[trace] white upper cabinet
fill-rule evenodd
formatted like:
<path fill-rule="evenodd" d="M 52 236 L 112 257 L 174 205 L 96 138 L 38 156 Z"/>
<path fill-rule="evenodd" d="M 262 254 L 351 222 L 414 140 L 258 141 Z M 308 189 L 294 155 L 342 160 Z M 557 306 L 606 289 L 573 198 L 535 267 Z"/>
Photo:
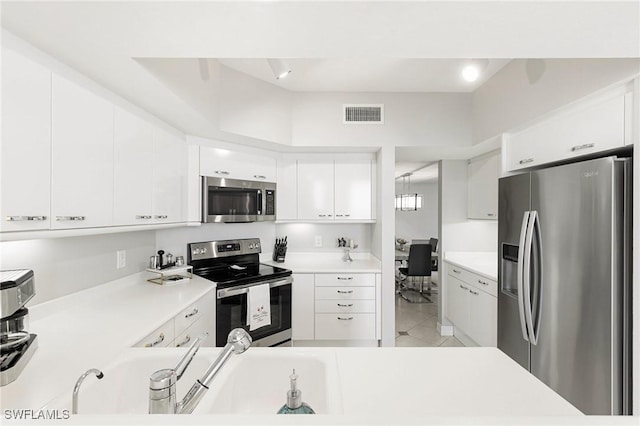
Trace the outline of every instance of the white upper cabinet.
<path fill-rule="evenodd" d="M 114 108 L 112 104 L 81 87 L 53 73 L 52 80 L 52 122 L 51 151 L 52 159 L 51 170 L 51 212 L 53 229 L 62 229 L 109 226 L 113 223 L 113 142 Z"/>
<path fill-rule="evenodd" d="M 498 185 L 500 156 L 499 151 L 470 160 L 468 167 L 468 217 L 471 219 L 497 219 L 498 205 Z"/>
<path fill-rule="evenodd" d="M 123 225 L 147 224 L 152 222 L 153 152 L 154 145 L 152 125 L 138 117 L 116 106 L 115 110 L 114 131 L 114 225 Z"/>
<path fill-rule="evenodd" d="M 200 175 L 205 176 L 255 181 L 276 182 L 277 173 L 276 170 L 276 161 L 274 158 L 218 148 L 200 146 Z"/>
<path fill-rule="evenodd" d="M 187 204 L 187 146 L 183 139 L 163 129 L 154 126 L 153 133 L 153 185 L 152 206 L 154 223 L 164 223 L 181 222 L 186 220 Z"/>
<path fill-rule="evenodd" d="M 50 180 L 51 94 L 51 74 L 49 70 L 23 57 L 8 49 L 2 48 L 2 133 L 0 175 L 0 208 L 1 214 L 0 231 L 17 231 L 46 229 L 50 227 Z"/>
<path fill-rule="evenodd" d="M 298 219 L 305 220 L 321 221 L 334 219 L 334 162 L 329 160 L 299 160 L 297 170 L 298 182 Z"/>
<path fill-rule="evenodd" d="M 617 93 L 596 101 L 585 102 L 569 111 L 542 122 L 534 126 L 509 136 L 507 141 L 506 164 L 507 170 L 512 171 L 616 148 L 625 146 L 625 137 L 629 140 L 631 120 L 625 120 L 625 114 L 629 116 L 632 94 L 621 90 Z"/>
<path fill-rule="evenodd" d="M 296 160 L 286 159 L 284 160 L 278 160 L 277 166 L 276 215 L 277 220 L 293 220 L 297 219 L 297 164 Z"/>
<path fill-rule="evenodd" d="M 334 184 L 335 192 L 335 220 L 367 220 L 372 218 L 372 175 L 371 160 L 366 160 L 356 161 L 352 160 L 350 161 L 335 161 L 335 180 Z"/>

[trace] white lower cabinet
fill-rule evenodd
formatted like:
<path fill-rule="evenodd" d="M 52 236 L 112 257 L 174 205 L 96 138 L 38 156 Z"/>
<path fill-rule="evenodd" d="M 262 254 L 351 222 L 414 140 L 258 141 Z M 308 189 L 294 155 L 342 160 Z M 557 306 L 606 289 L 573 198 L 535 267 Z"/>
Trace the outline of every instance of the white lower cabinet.
<path fill-rule="evenodd" d="M 292 340 L 314 340 L 314 274 L 293 274 L 292 295 Z"/>
<path fill-rule="evenodd" d="M 488 346 L 495 347 L 497 343 L 497 293 L 497 283 L 493 281 L 460 267 L 447 264 L 447 289 L 446 316 L 454 325 L 456 335 L 462 333 L 480 346 Z"/>
<path fill-rule="evenodd" d="M 201 337 L 204 339 L 202 346 L 210 347 L 215 346 L 215 295 L 213 290 L 203 296 L 194 303 L 184 309 L 177 315 L 169 320 L 133 346 L 138 347 L 164 347 L 173 346 L 177 347 L 190 346 L 197 337 Z"/>
<path fill-rule="evenodd" d="M 320 314 L 316 313 L 316 340 L 372 340 L 376 338 L 376 313 L 363 314 L 347 312 L 349 313 L 326 313 Z"/>

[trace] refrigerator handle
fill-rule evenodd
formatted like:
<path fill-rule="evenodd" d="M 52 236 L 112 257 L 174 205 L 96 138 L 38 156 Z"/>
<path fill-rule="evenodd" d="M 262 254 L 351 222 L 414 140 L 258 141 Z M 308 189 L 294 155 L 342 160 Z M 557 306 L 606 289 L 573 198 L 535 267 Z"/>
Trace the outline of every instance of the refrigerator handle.
<path fill-rule="evenodd" d="M 523 275 L 523 293 L 522 298 L 524 305 L 524 312 L 527 331 L 528 329 L 529 340 L 532 344 L 536 344 L 537 340 L 533 328 L 532 310 L 531 291 L 531 263 L 534 225 L 537 219 L 537 211 L 531 211 L 529 217 L 529 222 L 527 227 L 525 239 Z"/>
<path fill-rule="evenodd" d="M 539 337 L 540 323 L 542 315 L 543 287 L 543 264 L 542 239 L 539 215 L 534 210 L 535 215 L 533 216 L 531 228 L 534 230 L 534 239 L 536 243 L 537 253 L 535 260 L 536 273 L 534 276 L 536 277 L 535 288 L 537 308 L 531 326 L 531 343 L 536 345 Z"/>
<path fill-rule="evenodd" d="M 517 275 L 518 304 L 519 308 L 520 324 L 524 341 L 529 341 L 527 329 L 525 321 L 524 304 L 524 266 L 526 234 L 529 226 L 529 220 L 530 212 L 526 210 L 523 215 L 518 252 Z"/>

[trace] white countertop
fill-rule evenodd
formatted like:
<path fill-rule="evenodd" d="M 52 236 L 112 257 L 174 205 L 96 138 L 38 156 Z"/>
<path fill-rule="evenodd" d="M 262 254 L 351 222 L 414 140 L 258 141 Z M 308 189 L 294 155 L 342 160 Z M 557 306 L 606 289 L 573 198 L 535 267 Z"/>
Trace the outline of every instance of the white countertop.
<path fill-rule="evenodd" d="M 38 335 L 38 348 L 16 381 L 0 388 L 1 407 L 38 409 L 65 389 L 71 391 L 77 378 L 89 368 L 99 368 L 110 363 L 119 353 L 135 344 L 190 304 L 215 288 L 212 282 L 195 276 L 187 282 L 171 285 L 158 285 L 145 281 L 154 274 L 143 272 L 38 305 L 29 308 L 29 331 Z"/>
<path fill-rule="evenodd" d="M 261 258 L 261 262 L 285 268 L 290 269 L 295 273 L 380 273 L 381 269 L 381 264 L 379 259 L 368 253 L 351 253 L 352 262 L 345 262 L 342 260 L 343 252 L 295 252 L 287 253 L 284 263 L 279 263 L 271 260 L 269 253 Z"/>
<path fill-rule="evenodd" d="M 448 251 L 444 253 L 444 261 L 478 274 L 495 281 L 497 280 L 498 263 L 496 252 L 454 252 Z"/>

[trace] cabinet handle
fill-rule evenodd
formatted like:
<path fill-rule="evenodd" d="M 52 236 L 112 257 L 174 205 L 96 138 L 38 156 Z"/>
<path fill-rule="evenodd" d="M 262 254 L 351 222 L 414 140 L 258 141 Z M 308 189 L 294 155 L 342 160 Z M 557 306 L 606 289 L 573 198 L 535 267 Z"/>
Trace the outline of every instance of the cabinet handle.
<path fill-rule="evenodd" d="M 325 217 L 328 215 L 320 214 L 317 216 L 321 217 Z"/>
<path fill-rule="evenodd" d="M 336 214 L 336 217 L 342 217 L 345 215 L 340 214 Z"/>
<path fill-rule="evenodd" d="M 56 216 L 56 220 L 59 221 L 83 221 L 85 220 L 85 216 Z"/>
<path fill-rule="evenodd" d="M 152 216 L 150 215 L 136 215 L 136 219 L 142 220 L 147 219 L 152 219 Z"/>
<path fill-rule="evenodd" d="M 478 280 L 478 284 L 479 283 L 483 285 L 488 286 L 489 284 L 490 283 L 480 280 Z"/>
<path fill-rule="evenodd" d="M 532 158 L 526 158 L 528 159 L 523 159 L 519 161 L 519 164 L 524 164 L 533 162 L 535 160 Z"/>
<path fill-rule="evenodd" d="M 462 286 L 464 285 L 459 285 L 460 288 L 466 290 L 468 290 L 468 287 Z"/>
<path fill-rule="evenodd" d="M 479 293 L 472 290 L 469 290 L 471 294 L 478 295 L 479 295 Z"/>
<path fill-rule="evenodd" d="M 595 145 L 595 143 L 590 143 L 588 144 L 578 145 L 571 148 L 572 153 L 573 152 L 589 148 L 593 148 Z"/>
<path fill-rule="evenodd" d="M 158 219 L 166 219 L 169 217 L 166 215 L 156 215 L 155 218 Z"/>
<path fill-rule="evenodd" d="M 145 344 L 145 347 L 154 347 L 164 341 L 165 337 L 164 333 L 161 333 L 158 337 L 158 339 L 153 342 Z"/>
<path fill-rule="evenodd" d="M 353 277 L 337 277 L 338 280 L 353 280 Z"/>
<path fill-rule="evenodd" d="M 254 178 L 259 179 L 266 179 L 266 176 L 262 175 L 254 175 L 253 174 Z"/>
<path fill-rule="evenodd" d="M 457 274 L 459 274 L 462 272 L 456 269 L 452 269 L 453 272 Z"/>
<path fill-rule="evenodd" d="M 493 217 L 496 215 L 493 213 L 487 213 L 487 216 L 489 217 Z"/>
<path fill-rule="evenodd" d="M 332 215 L 331 214 L 327 214 L 328 217 L 332 217 Z"/>
<path fill-rule="evenodd" d="M 348 321 L 353 320 L 353 317 L 346 317 L 348 318 L 341 317 L 337 317 L 338 320 L 344 321 Z"/>
<path fill-rule="evenodd" d="M 350 217 L 350 214 L 346 214 L 343 216 L 347 217 Z"/>
<path fill-rule="evenodd" d="M 224 175 L 228 175 L 231 174 L 227 171 L 221 170 L 215 170 L 214 172 L 215 174 Z"/>
<path fill-rule="evenodd" d="M 342 307 L 351 307 L 354 305 L 352 304 L 342 304 L 338 303 L 337 306 Z"/>
<path fill-rule="evenodd" d="M 181 342 L 176 344 L 176 347 L 180 347 L 190 342 L 191 339 L 189 335 L 186 335 L 184 340 Z"/>
<path fill-rule="evenodd" d="M 198 314 L 198 312 L 199 312 L 197 308 L 194 308 L 191 312 L 185 315 L 185 318 L 189 318 L 193 316 Z"/>
<path fill-rule="evenodd" d="M 337 293 L 342 294 L 352 294 L 353 292 L 353 290 L 345 291 L 337 290 Z"/>
<path fill-rule="evenodd" d="M 45 221 L 47 218 L 47 216 L 8 216 L 4 219 L 7 221 Z"/>

